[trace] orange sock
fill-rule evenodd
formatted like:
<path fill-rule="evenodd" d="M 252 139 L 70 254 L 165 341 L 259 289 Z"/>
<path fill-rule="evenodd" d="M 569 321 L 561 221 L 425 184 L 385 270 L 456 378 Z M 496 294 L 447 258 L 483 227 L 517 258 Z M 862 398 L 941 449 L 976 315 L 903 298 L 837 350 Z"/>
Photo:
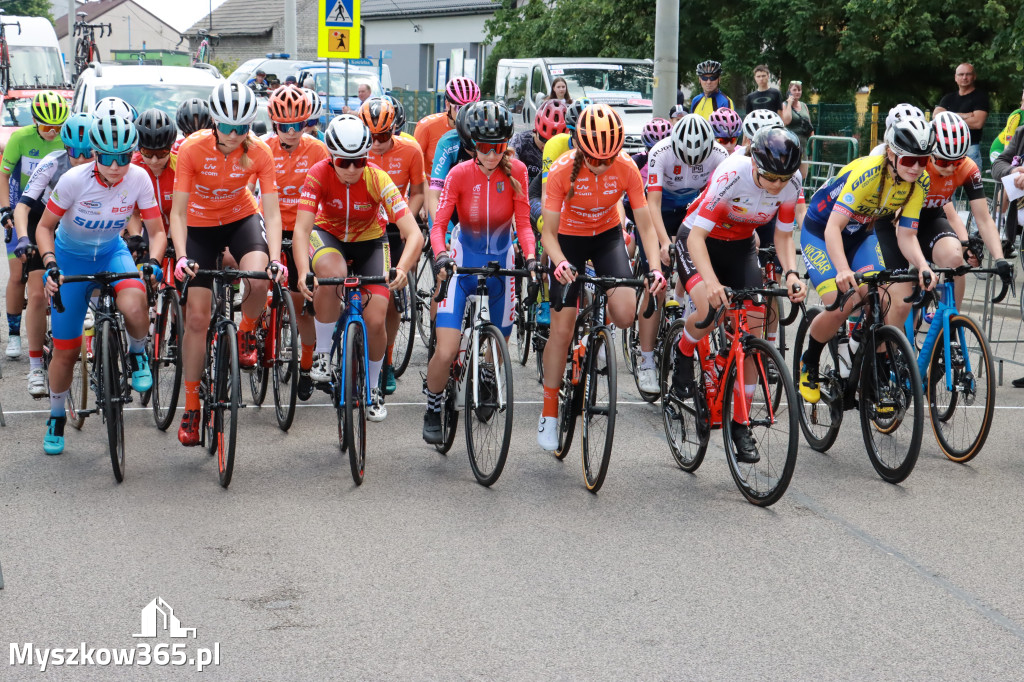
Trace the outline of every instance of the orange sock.
<path fill-rule="evenodd" d="M 393 363 L 392 358 L 393 360 L 393 353 L 394 345 L 392 344 L 387 347 L 386 354 L 386 365 L 392 365 Z"/>
<path fill-rule="evenodd" d="M 201 406 L 199 395 L 199 381 L 185 381 L 185 410 L 188 411 L 199 410 Z"/>
<path fill-rule="evenodd" d="M 551 388 L 543 386 L 543 399 L 542 417 L 557 417 L 558 413 L 558 408 L 559 388 Z"/>
<path fill-rule="evenodd" d="M 256 319 L 249 318 L 243 313 L 241 321 L 238 328 L 240 332 L 245 333 L 250 332 L 254 330 L 256 326 Z"/>
<path fill-rule="evenodd" d="M 308 345 L 302 344 L 301 348 L 300 365 L 300 369 L 306 371 L 310 370 L 312 365 L 313 359 L 314 345 Z"/>

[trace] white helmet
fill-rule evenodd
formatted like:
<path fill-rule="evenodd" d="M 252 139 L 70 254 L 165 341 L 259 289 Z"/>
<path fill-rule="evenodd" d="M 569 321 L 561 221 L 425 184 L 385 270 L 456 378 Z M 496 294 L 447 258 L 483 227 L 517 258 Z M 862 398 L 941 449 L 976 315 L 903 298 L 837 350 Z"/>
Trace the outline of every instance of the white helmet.
<path fill-rule="evenodd" d="M 932 122 L 936 133 L 936 144 L 934 152 L 934 156 L 938 158 L 953 161 L 957 160 L 966 156 L 971 142 L 971 132 L 965 121 L 958 115 L 952 112 L 945 111 L 936 115 Z"/>
<path fill-rule="evenodd" d="M 917 118 L 925 121 L 925 115 L 921 109 L 909 103 L 902 103 L 895 106 L 890 109 L 886 118 L 885 125 L 886 129 L 891 128 L 895 122 Z"/>
<path fill-rule="evenodd" d="M 119 97 L 109 96 L 98 100 L 93 107 L 91 113 L 97 118 L 106 118 L 110 116 L 118 116 L 133 122 L 138 118 L 138 112 L 134 107 Z"/>
<path fill-rule="evenodd" d="M 312 107 L 312 111 L 309 120 L 318 119 L 323 115 L 323 106 L 322 99 L 315 90 L 306 90 L 305 95 L 310 102 Z"/>
<path fill-rule="evenodd" d="M 675 123 L 670 134 L 672 147 L 676 157 L 687 165 L 693 166 L 701 164 L 710 156 L 714 142 L 714 132 L 709 122 L 702 116 L 695 114 L 688 114 Z"/>
<path fill-rule="evenodd" d="M 258 109 L 257 96 L 253 90 L 243 83 L 232 81 L 225 81 L 214 88 L 208 100 L 211 117 L 215 123 L 224 123 L 234 125 L 249 125 L 255 120 Z"/>
<path fill-rule="evenodd" d="M 757 109 L 747 114 L 743 121 L 743 130 L 744 134 L 749 140 L 753 140 L 756 133 L 763 128 L 784 128 L 785 126 L 780 116 L 774 111 L 763 109 Z"/>
<path fill-rule="evenodd" d="M 357 116 L 350 114 L 343 114 L 336 117 L 329 123 L 325 135 L 325 143 L 330 154 L 334 157 L 353 159 L 366 157 L 373 142 L 369 128 Z"/>
<path fill-rule="evenodd" d="M 923 119 L 912 118 L 895 122 L 893 126 L 886 130 L 885 137 L 885 145 L 899 156 L 928 156 L 934 151 L 936 138 L 935 128 Z"/>

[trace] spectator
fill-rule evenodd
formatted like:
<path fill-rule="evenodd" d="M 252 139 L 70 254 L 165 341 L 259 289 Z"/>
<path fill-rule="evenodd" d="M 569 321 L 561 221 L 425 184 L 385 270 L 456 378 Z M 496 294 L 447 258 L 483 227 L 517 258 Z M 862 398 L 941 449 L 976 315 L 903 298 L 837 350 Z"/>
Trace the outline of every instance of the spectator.
<path fill-rule="evenodd" d="M 673 124 L 687 114 L 687 107 L 683 104 L 677 104 L 671 108 L 669 112 L 668 117 Z"/>
<path fill-rule="evenodd" d="M 291 84 L 293 85 L 297 84 L 297 80 L 296 76 L 292 75 L 290 75 L 286 77 L 285 81 L 285 85 Z"/>
<path fill-rule="evenodd" d="M 247 85 L 257 93 L 262 93 L 267 91 L 270 86 L 269 82 L 267 80 L 267 75 L 265 71 L 259 68 L 255 73 L 253 78 L 248 81 Z"/>
<path fill-rule="evenodd" d="M 770 72 L 767 66 L 762 64 L 755 67 L 753 74 L 757 89 L 747 94 L 746 99 L 746 113 L 759 109 L 767 109 L 775 112 L 784 118 L 782 96 L 778 89 L 769 87 Z"/>
<path fill-rule="evenodd" d="M 944 111 L 950 111 L 958 114 L 966 121 L 971 132 L 971 144 L 968 150 L 968 157 L 975 161 L 980 170 L 982 166 L 980 144 L 983 128 L 990 108 L 988 93 L 974 87 L 976 75 L 973 66 L 967 62 L 957 66 L 955 73 L 955 80 L 958 86 L 958 91 L 945 94 L 933 111 L 933 117 Z"/>
<path fill-rule="evenodd" d="M 700 81 L 702 92 L 694 96 L 691 102 L 690 111 L 708 119 L 713 112 L 722 107 L 734 108 L 733 101 L 720 91 L 720 82 L 722 70 L 722 66 L 719 62 L 712 60 L 707 60 L 697 66 L 696 73 Z"/>
<path fill-rule="evenodd" d="M 679 89 L 677 91 L 677 105 L 684 105 L 688 110 L 687 100 L 687 95 L 684 89 L 684 84 L 680 83 Z"/>
<path fill-rule="evenodd" d="M 343 107 L 342 113 L 352 113 L 359 110 L 363 102 L 369 99 L 372 93 L 369 84 L 365 83 L 360 83 L 357 90 L 357 95 L 359 102 L 354 109 L 347 106 L 347 105 Z"/>
<path fill-rule="evenodd" d="M 801 175 L 806 179 L 809 166 L 806 158 L 807 144 L 810 136 L 814 135 L 814 131 L 807 105 L 801 101 L 802 91 L 802 81 L 790 81 L 787 100 L 783 104 L 781 117 L 786 127 L 799 137 L 804 160 L 801 164 Z"/>
<path fill-rule="evenodd" d="M 1019 188 L 1024 189 L 1024 127 L 1018 127 L 1017 131 L 992 164 L 991 172 L 993 177 L 1001 183 L 1002 178 L 1012 174 L 1014 178 L 1014 184 Z M 1004 256 L 1011 259 L 1014 254 L 1010 247 L 1015 243 L 1017 230 L 1020 223 L 1019 211 L 1024 210 L 1024 197 L 1010 203 L 1004 227 L 1003 244 Z M 1014 381 L 1015 386 L 1024 387 L 1024 380 L 1019 380 L 1021 384 Z"/>
<path fill-rule="evenodd" d="M 304 89 L 313 90 L 315 86 L 315 82 L 313 76 L 307 76 L 304 80 L 302 86 Z"/>
<path fill-rule="evenodd" d="M 1012 112 L 1008 117 L 1005 127 L 992 143 L 990 147 L 990 162 L 994 163 L 999 154 L 1004 150 L 1006 145 L 1013 137 L 1017 129 L 1021 124 L 1024 117 L 1024 94 L 1022 94 L 1020 107 Z"/>
<path fill-rule="evenodd" d="M 568 106 L 573 101 L 568 91 L 567 81 L 562 77 L 557 77 L 553 80 L 551 90 L 545 100 L 561 100 Z"/>

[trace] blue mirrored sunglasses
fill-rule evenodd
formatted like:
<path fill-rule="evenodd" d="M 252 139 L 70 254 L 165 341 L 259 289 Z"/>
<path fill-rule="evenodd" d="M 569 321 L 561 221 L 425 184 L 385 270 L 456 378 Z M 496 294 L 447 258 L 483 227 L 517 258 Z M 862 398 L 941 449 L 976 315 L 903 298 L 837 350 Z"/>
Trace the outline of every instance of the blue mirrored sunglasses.
<path fill-rule="evenodd" d="M 116 163 L 117 165 L 122 167 L 130 164 L 132 157 L 132 152 L 119 153 L 121 154 L 105 153 L 99 153 L 97 156 L 98 165 L 110 166 Z"/>
<path fill-rule="evenodd" d="M 231 133 L 235 133 L 239 135 L 244 135 L 248 133 L 251 127 L 249 124 L 242 124 L 236 125 L 225 123 L 217 123 L 217 128 L 220 133 L 224 135 L 230 135 Z"/>
<path fill-rule="evenodd" d="M 93 158 L 93 151 L 91 147 L 82 148 L 66 147 L 69 158 L 75 159 L 76 158 Z"/>
<path fill-rule="evenodd" d="M 308 127 L 315 127 L 319 126 L 320 121 L 318 120 L 320 119 L 312 119 L 305 122 L 305 126 Z"/>
<path fill-rule="evenodd" d="M 279 132 L 287 133 L 300 131 L 309 124 L 307 122 L 303 122 L 286 123 L 278 123 L 277 126 Z"/>

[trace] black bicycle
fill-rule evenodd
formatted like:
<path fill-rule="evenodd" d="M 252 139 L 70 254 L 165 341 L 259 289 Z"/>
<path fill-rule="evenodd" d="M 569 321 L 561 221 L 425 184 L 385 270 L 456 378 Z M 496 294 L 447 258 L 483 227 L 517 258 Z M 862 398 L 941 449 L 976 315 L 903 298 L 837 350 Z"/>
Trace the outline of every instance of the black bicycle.
<path fill-rule="evenodd" d="M 104 23 L 90 24 L 85 22 L 86 12 L 77 12 L 78 21 L 74 25 L 73 36 L 78 38 L 75 45 L 74 78 L 77 79 L 92 63 L 101 61 L 100 51 L 96 43 L 95 31 L 99 29 L 99 37 L 110 36 L 112 32 L 112 27 L 110 23 Z"/>
<path fill-rule="evenodd" d="M 10 90 L 12 85 L 10 75 L 11 64 L 10 57 L 10 50 L 6 35 L 6 27 L 11 26 L 17 26 L 19 36 L 21 32 L 20 22 L 4 22 L 2 19 L 5 11 L 0 8 L 0 89 L 5 96 Z"/>

